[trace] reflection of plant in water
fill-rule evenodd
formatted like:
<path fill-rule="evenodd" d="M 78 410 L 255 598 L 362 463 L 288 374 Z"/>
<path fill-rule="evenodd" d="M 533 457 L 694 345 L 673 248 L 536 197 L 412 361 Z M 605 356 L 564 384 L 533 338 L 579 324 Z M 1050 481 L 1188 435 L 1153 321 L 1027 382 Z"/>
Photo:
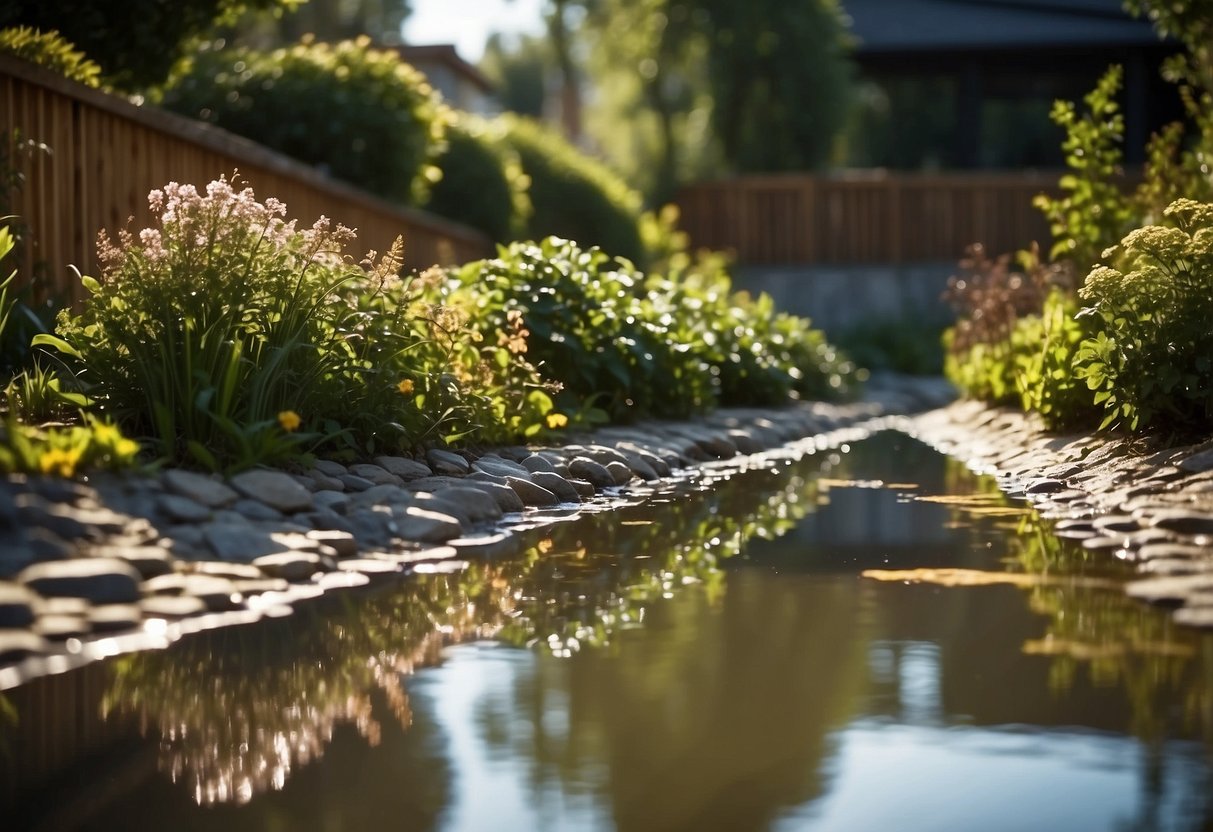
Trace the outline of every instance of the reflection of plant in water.
<path fill-rule="evenodd" d="M 135 712 L 162 737 L 162 763 L 175 781 L 187 780 L 198 803 L 246 802 L 259 791 L 282 787 L 294 766 L 322 756 L 336 725 L 351 722 L 370 745 L 377 745 L 383 728 L 372 714 L 372 694 L 380 691 L 394 720 L 403 728 L 411 723 L 411 710 L 400 678 L 418 665 L 433 663 L 443 643 L 481 633 L 457 575 L 432 575 L 396 592 L 314 616 L 302 626 L 291 619 L 217 631 L 186 642 L 170 651 L 134 654 L 114 662 L 114 678 L 105 709 Z"/>
<path fill-rule="evenodd" d="M 619 630 L 643 622 L 648 605 L 687 583 L 705 583 L 710 598 L 719 599 L 723 589 L 721 565 L 754 537 L 779 537 L 815 506 L 814 486 L 800 477 L 779 475 L 780 487 L 723 484 L 713 490 L 677 494 L 669 501 L 552 525 L 544 537 L 520 556 L 501 561 L 475 561 L 459 572 L 419 575 L 403 587 L 314 615 L 301 612 L 287 619 L 210 633 L 187 641 L 166 652 L 135 654 L 116 661 L 106 709 L 135 713 L 162 737 L 162 763 L 176 781 L 187 781 L 198 803 L 246 802 L 259 791 L 281 788 L 294 767 L 322 756 L 337 725 L 350 722 L 370 745 L 378 744 L 383 728 L 371 709 L 376 696 L 384 698 L 395 723 L 407 728 L 412 716 L 400 678 L 417 666 L 435 663 L 445 643 L 492 636 L 514 644 L 545 642 L 560 655 L 586 644 L 608 644 Z"/>

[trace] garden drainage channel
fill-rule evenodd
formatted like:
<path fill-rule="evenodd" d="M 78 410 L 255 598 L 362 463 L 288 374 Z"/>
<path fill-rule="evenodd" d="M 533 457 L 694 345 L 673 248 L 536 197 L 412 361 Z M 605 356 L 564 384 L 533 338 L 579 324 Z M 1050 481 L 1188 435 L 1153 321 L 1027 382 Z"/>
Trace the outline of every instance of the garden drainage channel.
<path fill-rule="evenodd" d="M 3 815 L 23 828 L 137 829 L 328 828 L 520 829 L 870 829 L 883 822 L 913 829 L 1195 827 L 1213 822 L 1213 637 L 1175 627 L 1165 615 L 1123 597 L 1124 566 L 1058 540 L 1030 509 L 999 494 L 995 484 L 901 433 L 883 432 L 851 443 L 749 465 L 717 466 L 614 508 L 530 529 L 519 554 L 416 575 L 408 582 L 281 619 L 190 636 L 169 649 L 128 655 L 7 691 L 1 712 Z"/>

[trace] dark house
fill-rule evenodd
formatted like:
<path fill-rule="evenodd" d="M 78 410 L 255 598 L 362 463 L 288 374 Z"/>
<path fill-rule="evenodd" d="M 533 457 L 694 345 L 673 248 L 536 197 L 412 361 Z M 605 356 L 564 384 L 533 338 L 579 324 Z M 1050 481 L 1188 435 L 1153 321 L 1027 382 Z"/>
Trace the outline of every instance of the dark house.
<path fill-rule="evenodd" d="M 1012 168 L 1061 166 L 1060 131 L 1048 121 L 1048 112 L 1054 99 L 1080 100 L 1111 63 L 1125 68 L 1121 100 L 1126 124 L 1126 162 L 1141 163 L 1143 147 L 1150 133 L 1182 115 L 1176 88 L 1161 78 L 1160 64 L 1177 46 L 1160 40 L 1148 21 L 1130 16 L 1118 0 L 842 0 L 855 43 L 854 56 L 866 85 L 868 126 L 861 126 L 860 164 L 905 168 Z"/>

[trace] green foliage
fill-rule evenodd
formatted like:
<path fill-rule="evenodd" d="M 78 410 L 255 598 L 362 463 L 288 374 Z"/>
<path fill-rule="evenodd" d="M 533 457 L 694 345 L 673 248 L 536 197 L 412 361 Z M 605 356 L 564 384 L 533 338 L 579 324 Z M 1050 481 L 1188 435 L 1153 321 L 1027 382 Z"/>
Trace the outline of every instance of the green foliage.
<path fill-rule="evenodd" d="M 754 0 L 745 4 L 727 0 L 698 0 L 697 7 L 704 11 L 712 41 L 707 59 L 713 103 L 712 121 L 727 163 L 739 171 L 809 170 L 824 165 L 832 154 L 835 138 L 845 124 L 851 96 L 853 70 L 847 57 L 845 25 L 837 2 L 829 0 L 789 3 L 784 0 Z"/>
<path fill-rule="evenodd" d="M 133 467 L 140 449 L 139 443 L 124 436 L 116 426 L 93 416 L 85 416 L 82 425 L 35 427 L 23 424 L 9 413 L 0 424 L 0 471 L 7 474 L 18 472 L 70 477 L 85 469 L 105 468 L 118 469 Z"/>
<path fill-rule="evenodd" d="M 869 320 L 849 328 L 834 336 L 834 343 L 849 356 L 856 365 L 871 370 L 889 371 L 909 375 L 938 376 L 943 371 L 943 355 L 941 347 L 943 323 L 905 317 L 899 319 Z"/>
<path fill-rule="evenodd" d="M 135 91 L 161 83 L 196 38 L 203 36 L 215 25 L 232 21 L 243 8 L 291 7 L 295 0 L 126 0 L 120 3 L 100 3 L 94 0 L 7 0 L 0 4 L 0 27 L 24 25 L 46 32 L 57 31 L 100 66 L 105 81 L 118 90 Z"/>
<path fill-rule="evenodd" d="M 526 225 L 532 211 L 527 182 L 516 153 L 502 142 L 497 127 L 469 114 L 453 114 L 445 130 L 446 150 L 437 162 L 443 177 L 433 186 L 425 208 L 429 211 L 480 230 L 496 242 L 507 243 L 525 236 Z"/>
<path fill-rule="evenodd" d="M 471 311 L 473 322 L 487 338 L 496 335 L 508 343 L 511 328 L 522 324 L 529 337 L 515 348 L 565 386 L 556 403 L 569 413 L 587 413 L 592 406 L 617 420 L 662 416 L 685 416 L 705 410 L 713 404 L 711 373 L 694 346 L 681 340 L 676 329 L 679 310 L 666 295 L 644 289 L 644 277 L 627 262 L 611 258 L 598 248 L 585 249 L 555 237 L 536 243 L 519 243 L 500 249 L 498 258 L 468 264 L 458 272 L 460 296 L 451 299 Z"/>
<path fill-rule="evenodd" d="M 1176 227 L 1148 226 L 1129 232 L 1117 247 L 1104 253 L 1117 267 L 1097 266 L 1087 277 L 1079 295 L 1091 304 L 1083 313 L 1098 316 L 1103 329 L 1084 341 L 1075 359 L 1075 370 L 1087 383 L 1104 414 L 1103 427 L 1122 426 L 1138 431 L 1165 421 L 1166 427 L 1178 430 L 1207 430 L 1213 419 L 1213 333 L 1208 324 L 1213 315 L 1213 205 L 1180 198 L 1166 209 L 1165 214 Z"/>
<path fill-rule="evenodd" d="M 1078 307 L 1073 296 L 1054 288 L 1046 298 L 1041 314 L 1019 319 L 1011 338 L 1011 351 L 1014 356 L 1014 379 L 1022 409 L 1038 413 L 1050 429 L 1057 429 L 1089 425 L 1095 422 L 1096 410 L 1093 395 L 1084 381 L 1074 372 L 1074 360 L 1082 342 L 1093 334 L 1094 325 L 1090 317 L 1077 317 Z"/>
<path fill-rule="evenodd" d="M 321 166 L 338 178 L 399 203 L 420 204 L 437 172 L 432 163 L 442 147 L 441 103 L 423 75 L 400 59 L 394 51 L 371 49 L 366 38 L 332 44 L 304 41 L 291 47 L 264 53 L 242 48 L 224 49 L 220 40 L 195 54 L 187 71 L 175 77 L 164 93 L 164 107 L 211 122 L 312 165 Z"/>
<path fill-rule="evenodd" d="M 1062 146 L 1070 173 L 1060 178 L 1059 187 L 1064 193 L 1062 197 L 1038 196 L 1034 202 L 1049 221 L 1054 243 L 1049 255 L 1053 259 L 1063 259 L 1073 264 L 1075 272 L 1080 274 L 1096 263 L 1101 252 L 1114 243 L 1132 226 L 1133 216 L 1130 201 L 1121 188 L 1124 122 L 1115 99 L 1123 74 L 1122 67 L 1112 65 L 1085 99 L 1086 111 L 1080 117 L 1073 102 L 1057 101 L 1050 116 L 1067 134 Z"/>
<path fill-rule="evenodd" d="M 158 224 L 135 235 L 122 231 L 117 245 L 101 237 L 102 279 L 83 278 L 91 295 L 78 315 L 62 314 L 59 337 L 41 336 L 37 341 L 76 359 L 80 382 L 97 407 L 140 432 L 153 436 L 162 458 L 209 468 L 234 468 L 289 458 L 323 441 L 364 453 L 405 446 L 462 427 L 462 388 L 448 373 L 451 346 L 430 336 L 435 310 L 396 276 L 398 249 L 361 269 L 340 256 L 354 233 L 323 218 L 303 232 L 283 220 L 285 206 L 273 199 L 258 204 L 249 188 L 238 192 L 223 178 L 209 185 L 205 194 L 174 182 L 148 196 Z"/>
<path fill-rule="evenodd" d="M 575 148 L 556 133 L 531 120 L 507 115 L 500 118 L 507 144 L 519 155 L 525 174 L 530 178 L 529 195 L 534 209 L 527 234 L 534 239 L 550 236 L 566 238 L 588 247 L 599 247 L 617 257 L 623 257 L 645 266 L 645 252 L 640 229 L 641 197 L 608 167 Z"/>
<path fill-rule="evenodd" d="M 42 32 L 23 25 L 0 30 L 0 51 L 44 67 L 69 79 L 94 88 L 99 87 L 100 67 L 79 51 L 56 31 Z"/>

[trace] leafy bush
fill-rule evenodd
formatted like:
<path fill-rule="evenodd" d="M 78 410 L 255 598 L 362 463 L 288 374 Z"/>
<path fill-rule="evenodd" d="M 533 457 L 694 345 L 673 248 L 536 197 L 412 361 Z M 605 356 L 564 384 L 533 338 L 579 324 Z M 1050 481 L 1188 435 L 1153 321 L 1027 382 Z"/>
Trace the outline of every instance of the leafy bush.
<path fill-rule="evenodd" d="M 100 67 L 75 48 L 73 44 L 64 38 L 56 31 L 43 32 L 23 26 L 0 29 L 0 51 L 44 67 L 69 79 L 93 88 L 100 87 Z"/>
<path fill-rule="evenodd" d="M 520 157 L 523 170 L 530 180 L 529 195 L 534 209 L 528 228 L 528 236 L 533 239 L 554 236 L 572 240 L 585 247 L 598 247 L 614 256 L 626 258 L 643 267 L 647 266 L 645 248 L 640 229 L 641 196 L 605 165 L 575 148 L 556 133 L 529 119 L 509 115 L 500 117 L 506 142 Z"/>
<path fill-rule="evenodd" d="M 1084 100 L 1087 110 L 1080 117 L 1073 102 L 1057 101 L 1050 116 L 1067 134 L 1062 146 L 1070 172 L 1061 178 L 1059 185 L 1065 196 L 1055 198 L 1040 194 L 1034 202 L 1049 221 L 1054 242 L 1049 258 L 1070 261 L 1079 275 L 1097 262 L 1101 252 L 1114 243 L 1132 226 L 1133 216 L 1130 198 L 1123 192 L 1121 163 L 1124 120 L 1115 99 L 1123 73 L 1121 66 L 1111 66 Z"/>
<path fill-rule="evenodd" d="M 1121 426 L 1140 431 L 1166 418 L 1168 427 L 1179 429 L 1207 429 L 1213 419 L 1213 333 L 1208 323 L 1213 317 L 1213 205 L 1180 198 L 1164 211 L 1176 227 L 1148 226 L 1131 231 L 1118 245 L 1104 253 L 1117 267 L 1099 266 L 1092 270 L 1078 294 L 1092 305 L 1083 313 L 1098 316 L 1104 330 L 1083 341 L 1075 360 L 1075 370 L 1087 383 L 1104 415 L 1101 427 Z"/>
<path fill-rule="evenodd" d="M 365 261 L 368 271 L 341 258 L 341 250 L 353 241 L 353 232 L 322 217 L 308 230 L 298 231 L 279 201 L 256 202 L 251 189 L 237 190 L 223 177 L 200 194 L 192 186 L 173 183 L 148 195 L 157 224 L 134 235 L 124 230 L 116 244 L 101 235 L 102 279 L 83 278 L 91 295 L 79 315 L 61 314 L 60 336 L 35 339 L 79 360 L 79 380 L 98 407 L 135 429 L 153 435 L 164 458 L 211 468 L 235 468 L 289 457 L 324 440 L 364 453 L 410 445 L 427 438 L 469 432 L 472 407 L 460 382 L 450 374 L 452 349 L 461 336 L 446 326 L 444 339 L 433 336 L 445 313 L 397 276 L 399 249 Z"/>
<path fill-rule="evenodd" d="M 443 176 L 432 188 L 426 210 L 478 229 L 497 242 L 507 243 L 525 236 L 527 222 L 532 210 L 528 193 L 528 182 L 515 152 L 505 145 L 495 127 L 473 116 L 453 113 L 445 131 L 446 151 L 437 161 Z"/>
<path fill-rule="evenodd" d="M 195 55 L 188 70 L 175 78 L 164 93 L 163 106 L 213 123 L 332 173 L 336 177 L 390 200 L 420 205 L 437 173 L 432 164 L 441 148 L 443 122 L 439 100 L 424 76 L 391 51 L 371 49 L 366 38 L 332 44 L 305 42 L 269 53 L 243 49 L 223 49 L 219 40 Z"/>
<path fill-rule="evenodd" d="M 1074 373 L 1074 360 L 1082 342 L 1093 334 L 1095 327 L 1092 317 L 1077 317 L 1078 309 L 1077 300 L 1067 293 L 1054 288 L 1047 297 L 1040 315 L 1029 316 L 1018 321 L 1011 338 L 1011 350 L 1015 357 L 1014 377 L 1021 409 L 1038 413 L 1050 429 L 1078 427 L 1094 424 L 1097 411 L 1092 393 L 1082 378 Z"/>
<path fill-rule="evenodd" d="M 530 337 L 525 346 L 527 356 L 549 376 L 565 386 L 556 404 L 578 416 L 594 411 L 618 420 L 656 416 L 684 416 L 708 409 L 713 403 L 711 372 L 694 345 L 684 341 L 676 330 L 681 311 L 667 294 L 645 290 L 644 277 L 627 262 L 611 258 L 598 248 L 585 249 L 565 240 L 550 237 L 539 243 L 517 243 L 500 250 L 497 258 L 468 264 L 456 273 L 459 286 L 450 302 L 469 310 L 471 322 L 486 337 L 509 343 L 511 327 L 525 329 Z"/>
<path fill-rule="evenodd" d="M 25 25 L 47 32 L 56 30 L 100 65 L 106 81 L 119 89 L 133 91 L 163 82 L 188 45 L 217 24 L 233 21 L 244 8 L 266 9 L 288 5 L 289 0 L 126 0 L 120 3 L 100 3 L 95 0 L 8 0 L 0 6 L 0 27 Z"/>
<path fill-rule="evenodd" d="M 858 324 L 834 335 L 834 343 L 841 349 L 859 366 L 872 370 L 879 370 L 911 375 L 936 376 L 941 374 L 943 369 L 943 356 L 941 348 L 943 323 L 902 317 L 897 319 L 873 320 Z"/>

